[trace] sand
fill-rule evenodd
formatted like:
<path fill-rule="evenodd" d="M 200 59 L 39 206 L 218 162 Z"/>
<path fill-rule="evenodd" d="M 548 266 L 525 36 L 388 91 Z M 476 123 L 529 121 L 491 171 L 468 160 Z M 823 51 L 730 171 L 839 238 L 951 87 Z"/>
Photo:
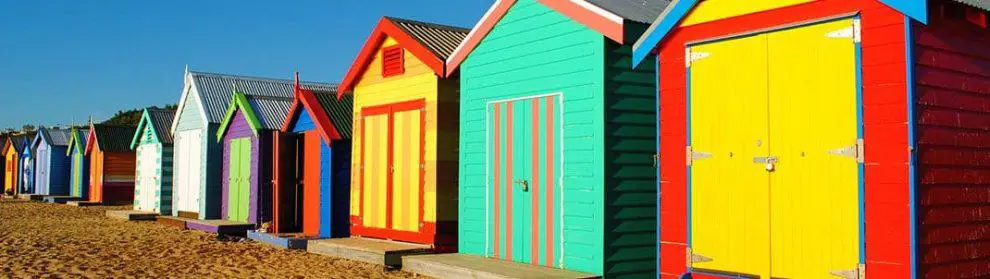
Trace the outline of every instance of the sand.
<path fill-rule="evenodd" d="M 0 200 L 0 278 L 12 277 L 17 278 L 408 278 L 416 276 L 400 271 L 386 271 L 380 266 L 306 253 L 302 251 L 287 251 L 240 239 L 218 240 L 215 235 L 196 231 L 182 230 L 149 222 L 130 222 L 106 218 L 105 210 L 120 210 L 128 207 L 99 207 L 79 208 L 61 205 L 19 201 Z"/>

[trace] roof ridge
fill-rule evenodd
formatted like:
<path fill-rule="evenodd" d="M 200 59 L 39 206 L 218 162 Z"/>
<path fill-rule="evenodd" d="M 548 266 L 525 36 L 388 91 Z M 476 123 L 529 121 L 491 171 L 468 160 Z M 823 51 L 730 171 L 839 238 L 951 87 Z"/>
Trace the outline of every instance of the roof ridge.
<path fill-rule="evenodd" d="M 209 72 L 193 71 L 189 71 L 190 74 L 195 75 L 206 75 L 222 77 L 237 79 L 248 80 L 262 81 L 275 82 L 282 82 L 292 84 L 296 81 L 289 79 L 284 79 L 264 77 L 229 74 L 217 73 Z M 330 86 L 336 86 L 340 84 L 336 83 L 328 82 L 306 81 L 300 81 L 301 84 L 318 84 Z"/>
<path fill-rule="evenodd" d="M 462 27 L 451 25 L 443 24 L 416 20 L 389 16 L 385 16 L 383 17 L 391 21 L 406 22 L 404 23 L 416 24 L 424 26 L 431 27 L 439 29 L 446 29 L 450 31 L 468 33 L 472 30 L 469 28 Z"/>

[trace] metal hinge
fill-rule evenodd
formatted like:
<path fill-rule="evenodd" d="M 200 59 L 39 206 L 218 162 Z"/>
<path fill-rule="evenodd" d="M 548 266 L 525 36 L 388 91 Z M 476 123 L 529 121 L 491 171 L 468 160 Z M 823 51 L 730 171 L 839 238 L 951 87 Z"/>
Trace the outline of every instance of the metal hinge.
<path fill-rule="evenodd" d="M 652 162 L 653 160 L 653 168 L 657 168 L 659 167 L 660 157 L 660 153 L 656 153 L 651 157 L 653 157 Z"/>
<path fill-rule="evenodd" d="M 689 48 L 686 49 L 685 58 L 685 66 L 687 67 L 691 67 L 691 66 L 694 61 L 698 61 L 708 57 L 712 55 L 710 53 L 702 52 L 695 52 L 693 51 Z"/>
<path fill-rule="evenodd" d="M 827 33 L 826 36 L 827 38 L 848 39 L 853 39 L 853 41 L 857 43 L 861 41 L 861 29 L 860 20 L 856 19 L 857 20 L 853 20 L 853 26 L 847 27 L 842 29 Z"/>
<path fill-rule="evenodd" d="M 865 270 L 865 264 L 860 264 L 854 269 L 850 270 L 846 270 L 830 271 L 830 274 L 837 277 L 848 279 L 866 279 Z"/>
<path fill-rule="evenodd" d="M 714 260 L 712 258 L 696 254 L 694 254 L 692 248 L 687 248 L 686 251 L 686 260 L 688 267 L 693 267 L 693 264 L 696 263 L 710 262 Z"/>
<path fill-rule="evenodd" d="M 857 162 L 861 163 L 865 162 L 864 153 L 864 148 L 863 139 L 857 139 L 856 143 L 852 146 L 842 148 L 838 149 L 829 150 L 829 154 L 848 157 L 855 158 Z"/>
<path fill-rule="evenodd" d="M 711 158 L 712 154 L 710 153 L 696 152 L 693 151 L 691 146 L 687 146 L 686 149 L 687 165 L 690 166 L 692 165 L 693 161 L 703 159 Z"/>

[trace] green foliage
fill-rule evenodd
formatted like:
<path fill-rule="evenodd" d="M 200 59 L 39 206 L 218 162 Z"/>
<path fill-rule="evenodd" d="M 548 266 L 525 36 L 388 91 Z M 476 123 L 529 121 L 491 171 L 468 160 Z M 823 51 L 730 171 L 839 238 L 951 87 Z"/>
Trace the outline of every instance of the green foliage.
<path fill-rule="evenodd" d="M 136 126 L 140 122 L 142 113 L 144 108 L 137 109 L 133 109 L 124 111 L 118 111 L 114 116 L 107 120 L 100 124 L 119 125 L 123 125 Z M 167 109 L 176 109 L 177 105 L 167 105 L 163 108 L 154 106 L 148 108 Z"/>

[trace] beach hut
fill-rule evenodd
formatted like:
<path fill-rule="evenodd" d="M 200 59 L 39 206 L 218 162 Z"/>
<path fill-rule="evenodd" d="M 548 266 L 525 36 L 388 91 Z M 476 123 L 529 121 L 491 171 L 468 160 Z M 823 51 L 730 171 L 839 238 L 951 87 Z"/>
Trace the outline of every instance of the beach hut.
<path fill-rule="evenodd" d="M 297 85 L 294 100 L 277 136 L 275 147 L 275 186 L 273 190 L 273 219 L 271 232 L 278 234 L 300 234 L 307 237 L 345 237 L 349 235 L 349 206 L 351 170 L 351 135 L 353 96 L 348 94 L 337 99 L 337 90 L 312 90 Z"/>
<path fill-rule="evenodd" d="M 172 200 L 173 138 L 168 130 L 174 118 L 175 109 L 146 108 L 142 113 L 141 119 L 129 147 L 136 152 L 136 163 L 134 202 L 134 210 L 151 212 L 170 215 L 172 211 Z"/>
<path fill-rule="evenodd" d="M 68 146 L 67 155 L 69 156 L 71 164 L 70 175 L 70 183 L 69 196 L 79 198 L 88 199 L 89 187 L 89 164 L 90 162 L 85 153 L 86 139 L 90 130 L 73 127 L 70 131 L 70 139 Z"/>
<path fill-rule="evenodd" d="M 380 20 L 341 83 L 338 94 L 353 94 L 353 125 L 354 129 L 352 167 L 357 172 L 352 176 L 351 201 L 351 235 L 432 245 L 440 249 L 453 250 L 456 246 L 457 172 L 457 132 L 459 79 L 455 77 L 443 78 L 446 69 L 444 61 L 468 33 L 469 29 L 388 17 Z"/>
<path fill-rule="evenodd" d="M 656 256 L 649 252 L 656 250 L 656 192 L 654 162 L 656 135 L 656 79 L 653 67 L 631 68 L 631 45 L 668 3 L 663 0 L 597 1 L 502 0 L 495 3 L 447 62 L 446 74 L 452 76 L 460 71 L 460 131 L 459 252 L 486 257 L 606 276 L 656 276 Z"/>
<path fill-rule="evenodd" d="M 990 240 L 985 212 L 990 205 L 986 152 L 990 123 L 990 94 L 990 31 L 987 27 L 988 2 L 956 0 L 854 1 L 830 0 L 765 1 L 755 4 L 724 0 L 681 1 L 674 2 L 634 46 L 634 64 L 659 64 L 659 140 L 661 197 L 659 250 L 661 277 L 672 278 L 686 274 L 729 274 L 775 278 L 953 278 L 990 276 L 990 256 L 983 252 Z M 658 53 L 659 60 L 643 59 L 651 53 Z"/>
<path fill-rule="evenodd" d="M 119 126 L 91 123 L 85 149 L 85 156 L 89 158 L 90 162 L 89 188 L 88 199 L 91 202 L 116 205 L 131 204 L 134 198 L 135 172 L 135 152 L 131 150 L 130 144 L 136 129 L 132 126 Z"/>
<path fill-rule="evenodd" d="M 260 225 L 271 220 L 272 206 L 273 143 L 275 134 L 279 129 L 292 103 L 292 98 L 266 96 L 246 95 L 235 88 L 235 92 L 217 133 L 217 139 L 222 143 L 224 158 L 221 197 L 221 210 L 224 220 Z"/>
<path fill-rule="evenodd" d="M 34 153 L 35 151 L 32 147 L 32 140 L 36 135 L 28 135 L 23 137 L 20 143 L 21 147 L 19 163 L 21 167 L 19 177 L 19 188 L 18 193 L 21 194 L 31 195 L 36 194 L 35 181 L 35 174 Z"/>
<path fill-rule="evenodd" d="M 35 179 L 36 189 L 35 194 L 44 195 L 49 195 L 64 196 L 69 194 L 70 178 L 71 167 L 69 158 L 67 154 L 69 142 L 71 138 L 70 129 L 50 128 L 41 127 L 32 142 L 31 149 L 35 150 Z"/>
<path fill-rule="evenodd" d="M 179 102 L 177 112 L 170 129 L 174 139 L 173 210 L 172 215 L 196 219 L 222 219 L 221 206 L 222 170 L 223 153 L 221 145 L 216 136 L 217 132 L 232 98 L 232 86 L 236 85 L 239 91 L 249 95 L 293 98 L 293 81 L 289 80 L 186 71 L 184 79 L 184 90 Z M 304 83 L 302 85 L 314 88 L 331 87 L 336 85 L 321 83 Z"/>
<path fill-rule="evenodd" d="M 6 168 L 6 162 L 7 162 L 5 154 L 6 150 L 3 149 L 6 145 L 9 139 L 9 135 L 0 135 L 0 156 L 2 156 L 2 159 L 0 159 L 0 169 L 4 169 L 4 171 L 0 171 L 0 183 L 5 183 L 0 186 L 0 193 L 5 188 L 6 174 L 8 170 Z"/>
<path fill-rule="evenodd" d="M 23 146 L 24 136 L 10 136 L 3 146 L 3 154 L 5 158 L 5 171 L 4 194 L 9 195 L 15 195 L 19 193 L 19 187 L 21 174 L 20 157 L 21 159 L 20 153 Z"/>

